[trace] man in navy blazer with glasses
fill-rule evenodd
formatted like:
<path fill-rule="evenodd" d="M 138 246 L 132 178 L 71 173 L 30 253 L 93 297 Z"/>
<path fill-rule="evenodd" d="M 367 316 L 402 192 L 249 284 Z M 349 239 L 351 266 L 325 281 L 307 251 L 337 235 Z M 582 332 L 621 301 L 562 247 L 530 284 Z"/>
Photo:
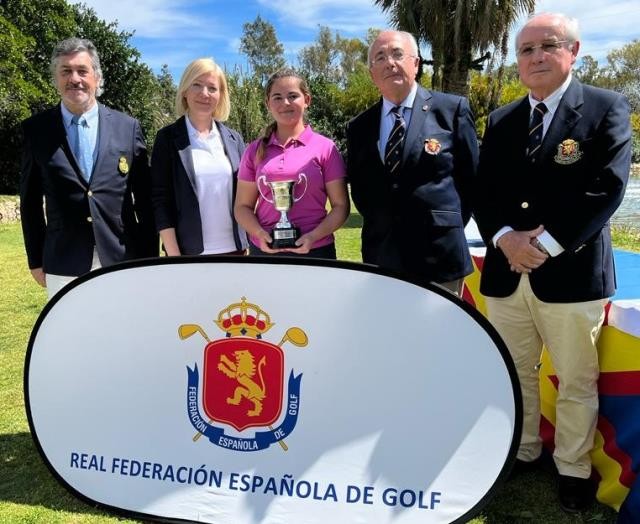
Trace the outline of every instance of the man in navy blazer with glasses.
<path fill-rule="evenodd" d="M 479 289 L 486 297 L 489 318 L 505 341 L 516 365 L 524 401 L 524 418 L 517 464 L 519 470 L 531 469 L 539 463 L 542 447 L 540 437 L 539 361 L 543 345 L 548 349 L 559 383 L 556 411 L 554 462 L 559 473 L 559 501 L 564 510 L 575 513 L 586 508 L 594 498 L 595 487 L 591 482 L 591 458 L 598 413 L 598 356 L 596 344 L 605 315 L 604 306 L 615 291 L 615 276 L 609 220 L 622 201 L 630 169 L 631 147 L 630 107 L 624 97 L 617 93 L 584 85 L 570 75 L 580 47 L 577 21 L 560 14 L 542 13 L 531 17 L 516 37 L 518 68 L 522 82 L 529 88 L 529 95 L 491 113 L 481 148 L 475 216 L 487 248 Z"/>
<path fill-rule="evenodd" d="M 353 201 L 363 218 L 362 235 L 362 261 L 408 274 L 419 279 L 435 282 L 460 295 L 464 276 L 472 272 L 473 268 L 464 229 L 471 216 L 471 190 L 476 172 L 478 149 L 474 121 L 467 98 L 424 89 L 415 81 L 420 62 L 416 40 L 410 33 L 399 31 L 382 31 L 369 48 L 369 68 L 372 79 L 382 95 L 382 99 L 349 122 L 347 129 L 347 169 Z"/>

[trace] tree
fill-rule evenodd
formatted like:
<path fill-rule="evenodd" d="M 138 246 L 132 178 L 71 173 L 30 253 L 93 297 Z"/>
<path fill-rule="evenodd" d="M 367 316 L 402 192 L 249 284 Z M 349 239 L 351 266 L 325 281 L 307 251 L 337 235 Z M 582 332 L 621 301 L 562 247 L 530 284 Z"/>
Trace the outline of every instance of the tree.
<path fill-rule="evenodd" d="M 125 31 L 119 31 L 117 22 L 108 23 L 98 17 L 94 10 L 83 5 L 74 6 L 77 28 L 77 36 L 91 40 L 98 50 L 105 84 L 103 93 L 100 98 L 100 102 L 127 113 L 138 119 L 146 136 L 153 139 L 159 127 L 152 110 L 159 86 L 155 75 L 147 65 L 141 62 L 139 51 L 130 45 L 129 40 L 133 34 Z"/>
<path fill-rule="evenodd" d="M 59 35 L 70 36 L 75 28 L 72 9 L 62 0 L 6 0 L 0 7 L 0 193 L 13 193 L 18 191 L 21 143 L 20 121 L 54 103 L 58 98 L 51 80 L 49 69 L 50 52 Z"/>
<path fill-rule="evenodd" d="M 254 73 L 263 81 L 267 78 L 275 71 L 285 66 L 284 51 L 282 44 L 278 41 L 276 33 L 273 25 L 263 19 L 258 15 L 253 23 L 247 23 L 243 24 L 243 33 L 241 40 L 240 51 L 246 55 L 252 68 Z"/>
<path fill-rule="evenodd" d="M 74 17 L 74 9 L 64 0 L 6 0 L 2 8 L 3 14 L 7 20 L 11 21 L 20 32 L 34 39 L 34 44 L 26 56 L 35 69 L 39 71 L 43 78 L 50 78 L 49 67 L 51 53 L 56 43 L 61 40 L 75 35 L 77 26 Z"/>
<path fill-rule="evenodd" d="M 155 104 L 154 111 L 155 111 L 154 118 L 159 126 L 164 126 L 171 122 L 175 117 L 175 99 L 177 92 L 177 88 L 170 73 L 168 64 L 162 64 L 160 73 L 156 77 L 158 88 L 157 95 L 154 99 Z"/>
<path fill-rule="evenodd" d="M 139 52 L 128 43 L 132 33 L 119 31 L 116 23 L 108 23 L 98 18 L 93 10 L 81 5 L 70 6 L 63 0 L 5 0 L 0 6 L 0 123 L 0 191 L 14 193 L 18 190 L 20 142 L 20 121 L 58 102 L 59 97 L 51 81 L 49 66 L 51 53 L 56 43 L 73 35 L 91 39 L 99 50 L 105 83 L 105 91 L 99 101 L 129 113 L 139 119 L 147 137 L 153 138 L 157 129 L 173 120 L 171 105 L 176 92 L 167 69 L 158 78 L 145 63 L 141 62 Z"/>
<path fill-rule="evenodd" d="M 31 107 L 43 105 L 54 97 L 50 83 L 41 77 L 40 73 L 27 58 L 35 47 L 35 40 L 23 34 L 10 22 L 4 16 L 0 16 L 0 193 L 16 193 L 18 188 L 19 159 L 17 153 L 21 148 L 20 122 L 31 115 Z"/>
<path fill-rule="evenodd" d="M 231 101 L 231 108 L 228 121 L 228 125 L 239 132 L 246 142 L 256 139 L 264 129 L 269 121 L 265 104 L 265 97 L 261 79 L 257 75 L 249 76 L 239 68 L 234 71 L 226 73 Z"/>
<path fill-rule="evenodd" d="M 607 55 L 607 59 L 608 63 L 603 74 L 610 80 L 610 88 L 615 89 L 620 89 L 624 87 L 638 83 L 640 80 L 640 40 L 637 39 L 619 49 L 615 49 Z"/>
<path fill-rule="evenodd" d="M 508 36 L 510 28 L 520 15 L 532 11 L 535 6 L 535 0 L 507 0 L 499 2 L 486 0 L 471 2 L 459 0 L 376 0 L 375 3 L 391 14 L 393 22 L 398 28 L 413 33 L 419 43 L 430 44 L 432 53 L 433 75 L 432 80 L 434 88 L 465 95 L 468 93 L 469 72 L 479 67 L 490 49 L 497 50 L 504 58 L 507 54 Z"/>
<path fill-rule="evenodd" d="M 597 85 L 600 75 L 600 69 L 598 65 L 598 61 L 589 55 L 585 55 L 581 61 L 581 65 L 574 70 L 575 76 L 582 82 L 592 85 Z"/>
<path fill-rule="evenodd" d="M 340 50 L 340 62 L 341 74 L 345 77 L 357 71 L 358 67 L 363 64 L 367 64 L 368 45 L 360 39 L 355 38 L 351 39 L 345 38 L 339 38 L 338 42 L 338 46 Z"/>
<path fill-rule="evenodd" d="M 344 85 L 347 76 L 356 71 L 357 64 L 366 63 L 367 57 L 367 45 L 361 40 L 356 38 L 350 39 L 341 37 L 337 31 L 333 35 L 329 27 L 320 25 L 318 36 L 315 43 L 303 48 L 299 54 L 299 60 L 301 68 L 309 77 L 319 77 L 336 84 Z"/>
<path fill-rule="evenodd" d="M 331 31 L 329 27 L 320 25 L 317 39 L 315 43 L 304 47 L 299 54 L 299 59 L 301 68 L 308 76 L 322 78 L 326 81 L 337 83 L 340 77 L 340 69 L 337 65 L 337 61 L 340 53 L 339 44 L 340 38 L 338 34 L 332 35 Z"/>

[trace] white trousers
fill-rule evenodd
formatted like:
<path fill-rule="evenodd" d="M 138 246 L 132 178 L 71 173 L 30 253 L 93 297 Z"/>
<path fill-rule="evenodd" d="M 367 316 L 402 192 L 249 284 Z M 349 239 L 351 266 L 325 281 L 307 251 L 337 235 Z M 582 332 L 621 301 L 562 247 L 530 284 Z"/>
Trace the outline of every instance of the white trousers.
<path fill-rule="evenodd" d="M 598 410 L 598 397 L 597 384 L 599 368 L 596 344 L 604 318 L 606 299 L 575 303 L 546 303 L 536 298 L 531 289 L 528 275 L 522 274 L 517 290 L 507 298 L 486 297 L 489 319 L 505 342 L 514 361 L 521 386 L 523 399 L 523 424 L 521 441 L 517 456 L 520 460 L 531 461 L 540 455 L 542 446 L 539 434 L 540 414 L 539 379 L 539 365 L 543 344 L 547 349 L 559 381 L 556 409 L 555 443 L 554 460 L 560 474 L 588 479 L 591 473 L 591 462 L 589 454 L 593 446 Z"/>
<path fill-rule="evenodd" d="M 46 274 L 46 285 L 48 297 L 49 300 L 66 285 L 77 278 L 76 276 L 70 276 L 50 274 Z M 101 266 L 97 251 L 94 246 L 91 270 L 99 269 Z"/>

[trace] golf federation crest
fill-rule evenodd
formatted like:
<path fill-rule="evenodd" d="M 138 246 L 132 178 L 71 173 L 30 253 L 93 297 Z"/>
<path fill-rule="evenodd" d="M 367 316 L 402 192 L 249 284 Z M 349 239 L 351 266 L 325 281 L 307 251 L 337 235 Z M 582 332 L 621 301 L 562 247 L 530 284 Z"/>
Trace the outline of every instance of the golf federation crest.
<path fill-rule="evenodd" d="M 308 342 L 306 333 L 298 327 L 288 328 L 277 345 L 262 339 L 263 335 L 275 325 L 268 314 L 259 305 L 248 303 L 243 296 L 241 301 L 230 305 L 221 310 L 215 323 L 225 334 L 225 339 L 211 340 L 200 326 L 193 324 L 181 324 L 178 329 L 179 338 L 183 340 L 197 334 L 201 335 L 207 342 L 204 351 L 202 381 L 197 362 L 192 369 L 188 367 L 187 402 L 188 417 L 196 432 L 193 438 L 194 442 L 204 435 L 214 444 L 237 451 L 256 451 L 264 449 L 277 442 L 286 452 L 287 446 L 284 440 L 295 428 L 300 404 L 300 389 L 302 374 L 295 376 L 292 369 L 286 378 L 285 354 L 282 347 L 285 343 L 304 348 Z M 251 428 L 262 428 L 262 431 L 254 431 L 252 436 L 238 436 Z M 232 427 L 236 434 L 229 434 Z"/>
<path fill-rule="evenodd" d="M 440 153 L 442 147 L 440 142 L 434 138 L 426 138 L 424 144 L 424 148 L 426 153 L 432 155 L 436 155 Z"/>
<path fill-rule="evenodd" d="M 554 157 L 555 162 L 564 165 L 568 165 L 577 161 L 581 158 L 583 153 L 580 150 L 580 146 L 578 142 L 572 139 L 564 139 L 557 147 L 557 153 Z"/>

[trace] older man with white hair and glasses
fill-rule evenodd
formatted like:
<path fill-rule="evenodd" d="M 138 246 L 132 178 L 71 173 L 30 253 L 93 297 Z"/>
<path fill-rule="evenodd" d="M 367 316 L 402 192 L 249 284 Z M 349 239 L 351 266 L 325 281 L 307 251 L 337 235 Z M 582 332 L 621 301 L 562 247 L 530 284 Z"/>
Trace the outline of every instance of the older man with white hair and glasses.
<path fill-rule="evenodd" d="M 409 32 L 387 30 L 380 33 L 369 49 L 369 69 L 371 77 L 381 94 L 380 101 L 350 121 L 347 128 L 347 170 L 353 200 L 363 218 L 362 235 L 362 261 L 408 274 L 416 278 L 437 283 L 454 293 L 460 294 L 464 276 L 472 272 L 472 263 L 463 229 L 471 217 L 471 194 L 478 157 L 478 149 L 474 121 L 467 98 L 425 89 L 415 81 L 420 65 L 416 40 Z"/>
<path fill-rule="evenodd" d="M 631 147 L 630 106 L 622 95 L 582 84 L 570 74 L 580 47 L 577 21 L 561 14 L 544 13 L 532 16 L 516 36 L 516 53 L 521 82 L 530 89 L 528 95 L 491 113 L 481 147 L 475 217 L 487 247 L 479 290 L 486 296 L 489 318 L 505 341 L 516 364 L 523 396 L 524 419 L 516 469 L 527 470 L 538 466 L 542 448 L 540 436 L 539 362 L 543 345 L 547 348 L 558 379 L 555 434 L 554 461 L 559 473 L 559 501 L 564 511 L 577 512 L 589 507 L 594 497 L 590 453 L 593 447 L 597 419 L 599 362 L 596 345 L 605 314 L 604 306 L 615 291 L 615 276 L 609 220 L 622 201 L 630 169 Z"/>

